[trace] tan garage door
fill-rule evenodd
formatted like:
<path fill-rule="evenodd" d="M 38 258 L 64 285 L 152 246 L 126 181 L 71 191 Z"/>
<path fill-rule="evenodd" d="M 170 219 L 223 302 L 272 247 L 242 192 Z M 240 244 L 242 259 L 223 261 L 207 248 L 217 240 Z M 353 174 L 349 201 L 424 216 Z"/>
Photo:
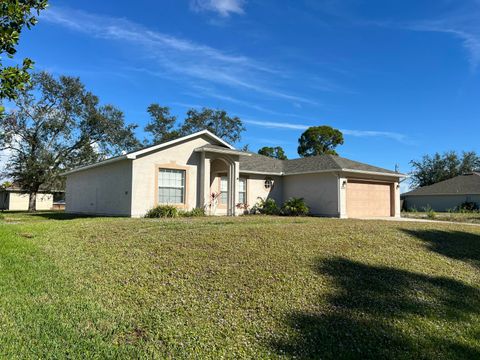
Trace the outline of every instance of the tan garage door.
<path fill-rule="evenodd" d="M 349 180 L 347 184 L 347 216 L 352 218 L 365 217 L 377 217 L 391 216 L 391 184 L 367 182 Z"/>

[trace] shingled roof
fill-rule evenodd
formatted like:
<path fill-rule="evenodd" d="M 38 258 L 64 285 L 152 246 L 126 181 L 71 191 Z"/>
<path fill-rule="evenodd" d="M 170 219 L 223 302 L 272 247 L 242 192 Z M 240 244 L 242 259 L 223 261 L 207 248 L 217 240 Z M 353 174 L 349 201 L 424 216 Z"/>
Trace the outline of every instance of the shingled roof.
<path fill-rule="evenodd" d="M 288 175 L 324 171 L 356 171 L 377 173 L 390 174 L 397 176 L 402 175 L 396 172 L 382 168 L 362 163 L 337 156 L 331 155 L 322 155 L 302 158 L 289 160 L 280 160 L 248 152 L 249 156 L 240 156 L 240 171 L 262 173 L 266 173 L 284 175 Z"/>
<path fill-rule="evenodd" d="M 212 152 L 221 153 L 229 155 L 238 155 L 240 160 L 240 171 L 260 174 L 281 175 L 287 175 L 309 173 L 332 171 L 348 171 L 389 175 L 400 177 L 404 175 L 393 171 L 331 155 L 324 155 L 288 160 L 280 160 L 249 152 L 238 150 L 217 136 L 207 130 L 204 130 L 199 132 L 166 142 L 141 149 L 122 155 L 114 157 L 92 164 L 80 167 L 63 173 L 65 175 L 123 160 L 133 160 L 142 155 L 156 151 L 199 136 L 207 136 L 214 140 L 215 144 L 207 144 L 195 149 L 195 151 L 204 152 Z"/>
<path fill-rule="evenodd" d="M 480 172 L 475 172 L 466 174 L 455 177 L 432 185 L 419 188 L 401 195 L 404 196 L 439 195 L 450 195 L 455 194 L 461 195 L 480 194 Z"/>

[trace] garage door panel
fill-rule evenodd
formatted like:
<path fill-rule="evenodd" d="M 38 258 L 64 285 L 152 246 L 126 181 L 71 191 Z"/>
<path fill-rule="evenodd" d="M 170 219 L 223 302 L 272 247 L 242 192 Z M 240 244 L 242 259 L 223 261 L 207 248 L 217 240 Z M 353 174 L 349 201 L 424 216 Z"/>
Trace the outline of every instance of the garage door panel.
<path fill-rule="evenodd" d="M 385 183 L 379 183 L 355 181 L 349 180 L 347 184 L 347 213 L 348 217 L 352 217 L 391 216 L 391 184 Z"/>

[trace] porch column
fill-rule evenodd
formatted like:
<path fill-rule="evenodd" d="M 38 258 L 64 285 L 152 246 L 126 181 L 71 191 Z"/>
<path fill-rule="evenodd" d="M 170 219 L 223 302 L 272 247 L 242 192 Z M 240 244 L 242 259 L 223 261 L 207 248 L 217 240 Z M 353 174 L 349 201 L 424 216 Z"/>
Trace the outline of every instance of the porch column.
<path fill-rule="evenodd" d="M 209 204 L 210 200 L 210 181 L 211 183 L 210 174 L 210 164 L 211 160 L 206 156 L 205 152 L 201 152 L 200 155 L 201 159 L 200 160 L 199 179 L 200 177 L 199 198 L 199 208 L 205 208 Z"/>
<path fill-rule="evenodd" d="M 230 216 L 234 215 L 234 200 L 235 202 L 234 195 L 235 190 L 234 175 L 234 169 L 233 165 L 230 161 L 228 165 L 227 184 L 228 182 L 227 191 L 227 215 Z"/>
<path fill-rule="evenodd" d="M 240 171 L 239 163 L 238 161 L 234 161 L 232 165 L 233 171 L 233 197 L 233 208 L 232 215 L 235 216 L 239 214 L 239 209 L 237 209 L 237 204 L 239 204 L 239 183 Z"/>

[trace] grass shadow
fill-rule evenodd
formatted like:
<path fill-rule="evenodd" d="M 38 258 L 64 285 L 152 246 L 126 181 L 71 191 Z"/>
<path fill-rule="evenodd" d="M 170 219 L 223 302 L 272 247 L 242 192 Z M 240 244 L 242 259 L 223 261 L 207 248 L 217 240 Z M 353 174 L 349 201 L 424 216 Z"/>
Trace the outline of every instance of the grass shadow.
<path fill-rule="evenodd" d="M 480 266 L 480 234 L 458 231 L 426 230 L 420 230 L 402 229 L 405 233 L 418 239 L 426 243 L 428 249 L 442 255 L 453 259 L 466 261 L 472 263 L 473 265 Z"/>
<path fill-rule="evenodd" d="M 286 320 L 292 331 L 284 338 L 271 344 L 277 353 L 303 359 L 319 358 L 332 359 L 372 359 L 385 358 L 394 359 L 417 358 L 426 359 L 449 358 L 480 358 L 480 349 L 471 344 L 477 344 L 479 327 L 476 323 L 470 322 L 471 317 L 480 315 L 480 291 L 455 280 L 442 277 L 434 277 L 386 267 L 372 266 L 342 258 L 334 258 L 319 263 L 315 270 L 319 273 L 330 278 L 335 290 L 326 299 L 326 306 L 321 306 L 317 312 L 294 312 L 287 315 Z M 442 331 L 434 331 L 428 326 L 443 326 Z M 461 335 L 453 335 L 458 328 L 462 329 Z M 475 331 L 466 331 L 471 326 L 476 326 Z"/>

